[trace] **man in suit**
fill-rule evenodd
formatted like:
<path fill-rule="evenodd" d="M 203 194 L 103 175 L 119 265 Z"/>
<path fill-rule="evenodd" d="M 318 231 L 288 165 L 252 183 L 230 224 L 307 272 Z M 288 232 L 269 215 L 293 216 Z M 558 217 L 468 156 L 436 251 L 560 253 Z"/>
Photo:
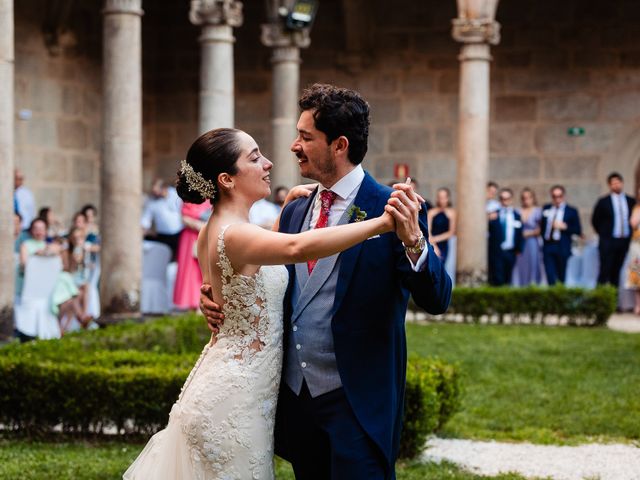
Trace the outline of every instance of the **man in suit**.
<path fill-rule="evenodd" d="M 488 264 L 489 284 L 498 286 L 511 284 L 511 278 L 517 255 L 523 250 L 523 227 L 520 214 L 513 209 L 513 191 L 508 188 L 502 188 L 499 193 L 500 208 L 489 215 L 488 229 L 489 233 L 488 249 Z"/>
<path fill-rule="evenodd" d="M 594 208 L 591 221 L 594 229 L 599 234 L 599 247 L 600 267 L 598 279 L 599 284 L 609 283 L 617 287 L 619 282 L 620 271 L 629 247 L 631 232 L 629 221 L 635 200 L 624 193 L 624 185 L 622 176 L 616 172 L 612 172 L 607 179 L 610 193 L 598 200 Z"/>
<path fill-rule="evenodd" d="M 557 282 L 564 283 L 567 263 L 571 253 L 571 239 L 573 235 L 581 235 L 581 225 L 577 209 L 567 204 L 565 199 L 566 191 L 562 185 L 555 185 L 550 190 L 552 203 L 543 206 L 541 224 L 541 230 L 544 242 L 543 247 L 543 260 L 548 283 L 550 286 Z"/>
<path fill-rule="evenodd" d="M 276 426 L 276 453 L 292 462 L 297 480 L 318 479 L 394 479 L 402 422 L 407 351 L 404 325 L 408 296 L 412 295 L 416 303 L 430 313 L 444 313 L 450 301 L 451 283 L 442 263 L 429 244 L 425 211 L 410 185 L 396 184 L 394 189 L 381 185 L 362 169 L 361 163 L 366 153 L 369 123 L 369 106 L 356 91 L 316 84 L 303 92 L 299 103 L 302 113 L 297 125 L 298 135 L 291 148 L 297 157 L 301 175 L 319 182 L 320 186 L 310 197 L 296 199 L 283 209 L 279 226 L 281 232 L 293 233 L 382 215 L 387 202 L 395 208 L 396 232 L 374 237 L 337 255 L 306 264 L 288 265 L 289 283 L 284 303 L 284 360 Z M 216 305 L 203 293 L 200 305 L 213 331 L 220 320 Z"/>

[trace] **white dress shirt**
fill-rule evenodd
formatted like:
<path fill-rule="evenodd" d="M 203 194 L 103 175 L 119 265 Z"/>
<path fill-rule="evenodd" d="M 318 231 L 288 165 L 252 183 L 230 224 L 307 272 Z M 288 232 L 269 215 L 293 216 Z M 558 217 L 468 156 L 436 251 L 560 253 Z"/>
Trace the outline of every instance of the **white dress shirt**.
<path fill-rule="evenodd" d="M 515 221 L 515 217 L 513 207 L 507 208 L 500 208 L 500 219 L 501 225 L 504 225 L 505 231 L 505 237 L 501 245 L 501 250 L 512 250 L 514 247 Z"/>
<path fill-rule="evenodd" d="M 354 169 L 347 174 L 330 187 L 320 185 L 314 200 L 314 204 L 309 228 L 314 229 L 320 215 L 321 208 L 320 193 L 325 190 L 330 190 L 337 195 L 331 207 L 327 225 L 328 227 L 336 225 L 348 207 L 356 197 L 365 175 L 364 171 L 361 165 L 357 165 Z M 409 257 L 408 257 L 414 271 L 422 271 L 426 262 L 428 251 L 427 246 L 424 250 L 415 266 Z"/>
<path fill-rule="evenodd" d="M 543 213 L 547 218 L 546 228 L 544 237 L 546 240 L 550 240 L 559 241 L 561 238 L 561 231 L 557 228 L 553 230 L 553 238 L 551 238 L 551 230 L 552 230 L 554 221 L 564 221 L 564 215 L 566 204 L 564 201 L 559 207 L 552 206 L 551 208 Z"/>
<path fill-rule="evenodd" d="M 22 219 L 21 222 L 21 228 L 24 230 L 29 228 L 32 221 L 36 215 L 36 206 L 35 199 L 31 191 L 26 186 L 21 186 L 16 189 L 14 193 L 17 203 L 19 213 Z"/>
<path fill-rule="evenodd" d="M 614 215 L 614 219 L 612 236 L 615 238 L 628 238 L 630 235 L 628 203 L 627 205 L 626 197 L 624 193 L 619 194 L 611 193 L 610 197 L 611 197 Z"/>
<path fill-rule="evenodd" d="M 181 210 L 183 203 L 179 197 L 174 187 L 169 187 L 167 197 L 149 198 L 145 204 L 141 221 L 141 226 L 145 229 L 149 229 L 153 224 L 157 233 L 167 235 L 174 235 L 180 232 L 184 226 L 182 220 Z"/>

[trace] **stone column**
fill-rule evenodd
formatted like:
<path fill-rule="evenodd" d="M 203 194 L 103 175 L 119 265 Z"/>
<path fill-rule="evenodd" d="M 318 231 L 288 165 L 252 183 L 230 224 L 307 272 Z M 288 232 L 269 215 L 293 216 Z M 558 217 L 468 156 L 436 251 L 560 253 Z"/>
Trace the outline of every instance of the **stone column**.
<path fill-rule="evenodd" d="M 142 242 L 140 224 L 142 196 L 142 88 L 141 49 L 141 0 L 106 0 L 103 12 L 103 118 L 102 122 L 101 217 L 102 250 L 101 257 L 101 295 L 102 311 L 107 320 L 130 317 L 139 315 L 139 308 L 142 260 Z"/>
<path fill-rule="evenodd" d="M 14 246 L 13 228 L 14 156 L 14 23 L 13 0 L 0 0 L 0 93 L 0 149 L 0 341 L 8 339 L 13 331 L 13 303 L 15 292 L 15 272 L 13 252 Z"/>
<path fill-rule="evenodd" d="M 235 41 L 232 28 L 242 25 L 243 20 L 242 11 L 242 2 L 235 0 L 191 0 L 190 20 L 193 24 L 202 26 L 202 33 L 199 39 L 201 47 L 199 122 L 199 132 L 203 133 L 215 128 L 234 126 L 234 70 L 233 45 Z"/>
<path fill-rule="evenodd" d="M 460 76 L 457 164 L 457 197 L 458 211 L 457 234 L 457 283 L 466 286 L 472 286 L 487 282 L 487 216 L 485 210 L 485 194 L 488 177 L 489 155 L 489 81 L 490 44 L 497 44 L 499 40 L 499 25 L 491 19 L 473 19 L 463 16 L 453 21 L 453 38 L 463 43 L 459 59 L 461 63 Z"/>
<path fill-rule="evenodd" d="M 262 26 L 262 42 L 265 46 L 272 47 L 273 51 L 271 60 L 272 66 L 272 88 L 271 133 L 272 146 L 271 159 L 275 165 L 272 171 L 272 184 L 274 188 L 281 185 L 290 187 L 299 183 L 299 171 L 295 157 L 290 149 L 292 143 L 296 135 L 296 126 L 299 115 L 298 103 L 300 70 L 300 48 L 307 48 L 310 43 L 309 30 L 290 32 L 285 31 L 281 22 L 275 21 Z"/>

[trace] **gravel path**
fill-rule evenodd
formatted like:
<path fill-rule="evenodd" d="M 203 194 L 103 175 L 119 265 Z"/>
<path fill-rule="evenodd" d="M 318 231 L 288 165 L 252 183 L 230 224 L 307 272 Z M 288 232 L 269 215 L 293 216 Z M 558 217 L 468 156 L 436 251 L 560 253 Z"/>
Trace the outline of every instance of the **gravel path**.
<path fill-rule="evenodd" d="M 525 443 L 509 443 L 433 438 L 428 443 L 424 456 L 426 460 L 436 461 L 447 460 L 475 473 L 489 475 L 496 475 L 500 473 L 515 472 L 527 477 L 551 478 L 555 480 L 640 480 L 640 448 L 631 445 L 615 444 L 589 444 L 578 446 L 558 446 L 536 445 Z"/>

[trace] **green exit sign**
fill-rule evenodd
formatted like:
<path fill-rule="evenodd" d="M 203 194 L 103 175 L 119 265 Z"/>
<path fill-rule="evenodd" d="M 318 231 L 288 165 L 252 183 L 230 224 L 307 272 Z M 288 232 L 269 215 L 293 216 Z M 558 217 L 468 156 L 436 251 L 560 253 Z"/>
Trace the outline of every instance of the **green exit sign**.
<path fill-rule="evenodd" d="M 567 131 L 567 134 L 574 137 L 579 136 L 584 136 L 585 134 L 585 129 L 582 127 L 569 127 Z"/>

